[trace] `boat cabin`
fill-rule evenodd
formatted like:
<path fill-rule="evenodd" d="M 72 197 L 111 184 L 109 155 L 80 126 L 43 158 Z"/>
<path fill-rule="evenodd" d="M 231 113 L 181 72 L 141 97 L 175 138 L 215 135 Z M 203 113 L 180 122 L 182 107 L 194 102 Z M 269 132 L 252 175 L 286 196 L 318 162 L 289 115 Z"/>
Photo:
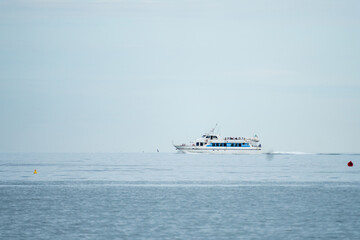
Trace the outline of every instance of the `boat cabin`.
<path fill-rule="evenodd" d="M 216 139 L 217 139 L 219 138 L 215 135 L 203 135 L 202 138 L 206 138 L 211 140 Z"/>

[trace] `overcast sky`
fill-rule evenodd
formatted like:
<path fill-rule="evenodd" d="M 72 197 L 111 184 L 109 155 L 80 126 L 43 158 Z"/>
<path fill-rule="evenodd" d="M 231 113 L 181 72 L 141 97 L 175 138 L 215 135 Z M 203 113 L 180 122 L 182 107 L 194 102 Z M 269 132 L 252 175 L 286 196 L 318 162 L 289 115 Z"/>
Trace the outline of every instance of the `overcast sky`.
<path fill-rule="evenodd" d="M 1 0 L 0 8 L 0 152 L 134 152 L 175 151 L 171 142 L 182 143 L 195 139 L 218 123 L 223 136 L 251 136 L 258 134 L 266 151 L 331 152 L 360 152 L 360 1 L 284 1 L 271 1 L 147 0 L 72 1 L 68 0 Z"/>

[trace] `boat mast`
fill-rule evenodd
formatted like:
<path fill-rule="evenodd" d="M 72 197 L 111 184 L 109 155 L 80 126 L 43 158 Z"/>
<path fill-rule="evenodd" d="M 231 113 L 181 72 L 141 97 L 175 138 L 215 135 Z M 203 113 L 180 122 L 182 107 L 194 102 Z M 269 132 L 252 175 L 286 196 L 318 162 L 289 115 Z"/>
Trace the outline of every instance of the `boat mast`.
<path fill-rule="evenodd" d="M 218 124 L 216 123 L 215 127 L 210 130 L 209 134 L 214 134 L 214 132 Z"/>

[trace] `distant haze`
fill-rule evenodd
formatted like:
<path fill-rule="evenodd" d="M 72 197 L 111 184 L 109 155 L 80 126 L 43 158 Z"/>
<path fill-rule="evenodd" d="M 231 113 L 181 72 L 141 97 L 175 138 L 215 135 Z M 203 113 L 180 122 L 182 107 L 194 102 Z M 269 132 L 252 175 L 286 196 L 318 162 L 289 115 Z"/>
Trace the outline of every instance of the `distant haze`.
<path fill-rule="evenodd" d="M 223 136 L 251 136 L 258 134 L 266 151 L 329 152 L 360 152 L 360 1 L 303 1 L 222 1 L 108 0 L 104 1 L 34 0 L 5 0 L 0 3 L 0 152 L 155 152 L 157 148 L 162 152 L 175 151 L 171 142 L 180 143 L 195 139 L 218 123 Z"/>

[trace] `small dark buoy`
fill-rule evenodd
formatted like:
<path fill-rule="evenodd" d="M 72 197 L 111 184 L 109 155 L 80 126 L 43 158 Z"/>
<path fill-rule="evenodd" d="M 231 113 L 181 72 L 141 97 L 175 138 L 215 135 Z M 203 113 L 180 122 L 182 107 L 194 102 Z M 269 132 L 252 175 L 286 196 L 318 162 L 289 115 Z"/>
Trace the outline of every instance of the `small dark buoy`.
<path fill-rule="evenodd" d="M 352 161 L 349 161 L 347 165 L 350 167 L 353 167 L 353 165 Z"/>

